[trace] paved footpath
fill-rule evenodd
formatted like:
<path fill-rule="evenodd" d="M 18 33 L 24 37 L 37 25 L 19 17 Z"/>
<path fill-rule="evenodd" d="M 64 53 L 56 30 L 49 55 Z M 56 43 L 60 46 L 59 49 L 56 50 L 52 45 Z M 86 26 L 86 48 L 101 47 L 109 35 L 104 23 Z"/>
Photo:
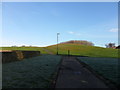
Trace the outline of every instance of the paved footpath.
<path fill-rule="evenodd" d="M 45 48 L 43 48 L 45 52 L 47 52 L 49 54 L 54 55 L 54 53 Z"/>
<path fill-rule="evenodd" d="M 63 60 L 61 66 L 60 65 L 60 70 L 58 75 L 58 79 L 57 77 L 55 88 L 108 88 L 103 82 L 90 72 L 90 71 L 83 67 L 82 66 L 75 58 L 76 57 L 68 56 L 63 56 Z"/>

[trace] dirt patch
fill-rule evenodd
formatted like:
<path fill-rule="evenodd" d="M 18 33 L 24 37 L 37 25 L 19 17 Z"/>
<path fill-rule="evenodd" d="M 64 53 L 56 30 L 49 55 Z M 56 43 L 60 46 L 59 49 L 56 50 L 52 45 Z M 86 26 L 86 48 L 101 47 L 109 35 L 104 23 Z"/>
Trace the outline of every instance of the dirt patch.
<path fill-rule="evenodd" d="M 54 55 L 54 53 L 49 50 L 45 48 L 42 48 L 49 54 Z"/>

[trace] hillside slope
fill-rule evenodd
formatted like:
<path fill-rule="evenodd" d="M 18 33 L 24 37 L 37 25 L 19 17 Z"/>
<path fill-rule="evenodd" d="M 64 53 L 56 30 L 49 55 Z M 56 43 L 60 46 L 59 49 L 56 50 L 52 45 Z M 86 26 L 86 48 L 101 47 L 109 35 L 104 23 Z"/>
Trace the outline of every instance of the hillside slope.
<path fill-rule="evenodd" d="M 58 50 L 59 48 L 58 52 L 59 54 L 63 54 L 67 55 L 68 54 L 68 50 L 70 51 L 70 55 L 76 55 L 83 56 L 98 57 L 113 57 L 117 58 L 119 56 L 120 58 L 120 55 L 118 55 L 118 49 L 105 48 L 93 46 L 84 45 L 76 44 L 72 43 L 74 44 L 64 43 L 60 43 L 62 44 L 58 44 Z M 50 45 L 52 46 L 42 47 L 2 47 L 1 50 L 28 50 L 37 51 L 41 51 L 42 54 L 49 54 L 49 53 L 45 51 L 45 49 L 54 54 L 56 54 L 57 50 L 57 45 Z"/>
<path fill-rule="evenodd" d="M 59 44 L 58 47 L 59 50 L 58 51 L 59 54 L 68 54 L 68 49 L 70 51 L 70 55 L 78 55 L 83 56 L 98 57 L 118 57 L 118 50 L 117 49 L 105 48 L 93 46 L 82 45 L 78 44 Z M 47 49 L 54 53 L 55 55 L 57 50 L 57 45 L 51 45 L 53 46 L 49 46 L 45 48 Z"/>

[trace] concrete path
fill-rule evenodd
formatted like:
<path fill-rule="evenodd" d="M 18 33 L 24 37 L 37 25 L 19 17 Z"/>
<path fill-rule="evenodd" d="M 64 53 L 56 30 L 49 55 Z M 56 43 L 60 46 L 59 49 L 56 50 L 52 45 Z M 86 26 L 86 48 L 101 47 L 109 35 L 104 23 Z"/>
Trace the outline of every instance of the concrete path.
<path fill-rule="evenodd" d="M 54 53 L 45 48 L 43 48 L 45 52 L 47 52 L 49 54 L 53 55 Z"/>
<path fill-rule="evenodd" d="M 60 72 L 59 70 L 58 79 L 57 77 L 55 88 L 108 88 L 103 82 L 90 72 L 90 71 L 83 67 L 82 66 L 75 58 L 76 57 L 68 56 L 64 56 L 63 59 L 62 63 L 60 67 Z"/>

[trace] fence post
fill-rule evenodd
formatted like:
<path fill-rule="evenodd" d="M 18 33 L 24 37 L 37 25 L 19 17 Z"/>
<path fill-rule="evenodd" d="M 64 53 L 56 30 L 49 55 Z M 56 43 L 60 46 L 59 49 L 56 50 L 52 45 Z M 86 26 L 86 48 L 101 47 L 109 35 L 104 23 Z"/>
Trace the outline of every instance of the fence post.
<path fill-rule="evenodd" d="M 70 55 L 70 50 L 68 50 L 68 55 Z"/>

